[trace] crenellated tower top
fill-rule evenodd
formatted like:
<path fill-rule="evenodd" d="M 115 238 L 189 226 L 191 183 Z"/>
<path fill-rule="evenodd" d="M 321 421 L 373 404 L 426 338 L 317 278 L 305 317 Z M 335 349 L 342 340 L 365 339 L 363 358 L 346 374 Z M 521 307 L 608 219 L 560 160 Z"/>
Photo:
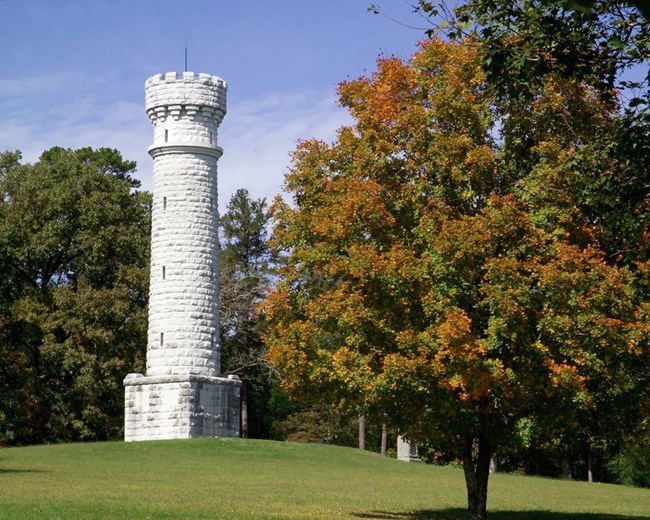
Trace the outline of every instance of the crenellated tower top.
<path fill-rule="evenodd" d="M 155 125 L 159 122 L 163 122 L 169 117 L 177 120 L 182 117 L 197 118 L 210 118 L 219 124 L 226 113 L 226 102 L 227 86 L 225 81 L 219 77 L 204 73 L 196 74 L 192 72 L 185 72 L 181 74 L 174 72 L 169 72 L 165 74 L 158 74 L 151 77 L 145 82 L 146 100 L 146 111 L 151 121 Z"/>
<path fill-rule="evenodd" d="M 218 129 L 226 112 L 226 83 L 221 78 L 209 74 L 188 72 L 180 73 L 170 72 L 150 77 L 145 83 L 146 103 L 146 111 L 150 120 L 154 126 L 154 141 L 148 152 L 154 157 L 162 153 L 203 153 L 219 158 L 223 152 L 217 145 Z"/>

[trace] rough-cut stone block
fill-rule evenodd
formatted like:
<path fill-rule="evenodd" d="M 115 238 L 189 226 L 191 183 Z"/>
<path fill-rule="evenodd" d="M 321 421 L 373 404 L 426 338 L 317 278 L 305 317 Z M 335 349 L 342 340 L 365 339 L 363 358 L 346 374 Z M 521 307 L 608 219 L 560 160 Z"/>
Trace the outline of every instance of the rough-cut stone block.
<path fill-rule="evenodd" d="M 129 374 L 125 380 L 125 441 L 227 436 L 239 436 L 240 418 L 240 380 L 231 377 L 173 376 L 144 377 L 140 374 Z"/>

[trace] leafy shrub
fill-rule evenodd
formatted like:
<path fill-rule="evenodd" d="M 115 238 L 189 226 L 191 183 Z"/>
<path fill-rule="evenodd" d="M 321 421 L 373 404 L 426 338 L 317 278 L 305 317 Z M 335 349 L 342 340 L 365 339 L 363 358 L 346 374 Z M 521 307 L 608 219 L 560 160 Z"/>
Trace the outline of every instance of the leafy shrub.
<path fill-rule="evenodd" d="M 640 487 L 650 488 L 650 437 L 645 437 L 633 444 L 629 444 L 622 449 L 621 453 L 610 462 L 610 468 L 617 476 L 620 483 Z"/>

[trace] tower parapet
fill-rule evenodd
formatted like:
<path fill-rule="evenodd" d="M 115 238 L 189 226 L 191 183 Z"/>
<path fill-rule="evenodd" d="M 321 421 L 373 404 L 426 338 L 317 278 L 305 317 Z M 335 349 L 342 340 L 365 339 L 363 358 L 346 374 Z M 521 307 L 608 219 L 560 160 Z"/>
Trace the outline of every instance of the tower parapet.
<path fill-rule="evenodd" d="M 164 113 L 165 107 L 176 106 L 198 105 L 206 109 L 210 109 L 216 114 L 220 112 L 219 123 L 226 112 L 226 102 L 227 86 L 225 81 L 219 77 L 203 73 L 185 72 L 181 74 L 174 72 L 164 74 L 158 74 L 151 77 L 145 83 L 146 96 L 145 100 L 147 113 L 151 120 L 158 113 Z"/>
<path fill-rule="evenodd" d="M 146 97 L 146 112 L 154 128 L 154 142 L 148 152 L 154 157 L 164 149 L 170 150 L 175 147 L 196 146 L 207 148 L 200 153 L 208 153 L 220 158 L 222 151 L 217 145 L 218 128 L 226 113 L 227 87 L 225 81 L 218 77 L 202 73 L 185 72 L 181 75 L 174 72 L 159 74 L 148 79 L 145 85 Z"/>

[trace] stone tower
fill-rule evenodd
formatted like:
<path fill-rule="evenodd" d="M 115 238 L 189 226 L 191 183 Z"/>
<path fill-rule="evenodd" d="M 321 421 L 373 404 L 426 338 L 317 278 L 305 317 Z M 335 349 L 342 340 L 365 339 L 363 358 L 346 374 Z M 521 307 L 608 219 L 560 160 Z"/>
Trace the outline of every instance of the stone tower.
<path fill-rule="evenodd" d="M 148 150 L 154 161 L 149 317 L 146 374 L 129 374 L 125 380 L 125 441 L 239 435 L 240 399 L 240 381 L 236 376 L 220 377 L 217 172 L 217 162 L 223 151 L 217 144 L 217 130 L 226 112 L 226 83 L 216 76 L 186 72 L 152 76 L 146 83 L 146 111 L 154 127 L 154 143 Z"/>

